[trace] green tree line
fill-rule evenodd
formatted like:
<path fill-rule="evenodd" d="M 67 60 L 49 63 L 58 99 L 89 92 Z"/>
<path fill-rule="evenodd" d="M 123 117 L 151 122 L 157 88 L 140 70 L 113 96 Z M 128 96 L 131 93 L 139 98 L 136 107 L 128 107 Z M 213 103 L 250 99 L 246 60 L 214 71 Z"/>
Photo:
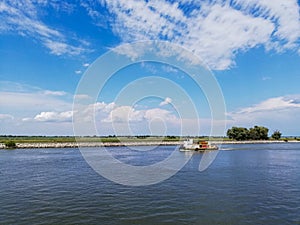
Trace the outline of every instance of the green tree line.
<path fill-rule="evenodd" d="M 249 129 L 242 127 L 232 127 L 232 128 L 227 130 L 227 136 L 231 139 L 239 141 L 248 140 L 268 140 L 269 138 L 268 134 L 269 130 L 268 128 L 261 126 L 255 126 Z M 271 137 L 276 140 L 278 140 L 280 139 L 282 134 L 281 133 L 280 131 L 276 130 L 272 135 Z"/>

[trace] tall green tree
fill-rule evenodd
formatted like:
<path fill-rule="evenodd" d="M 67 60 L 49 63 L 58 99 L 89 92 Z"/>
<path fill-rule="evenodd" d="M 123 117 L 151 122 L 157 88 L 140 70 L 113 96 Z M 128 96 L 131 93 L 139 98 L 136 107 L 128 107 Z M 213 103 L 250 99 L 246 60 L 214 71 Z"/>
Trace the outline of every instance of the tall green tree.
<path fill-rule="evenodd" d="M 242 127 L 232 127 L 232 128 L 227 130 L 227 136 L 231 139 L 239 141 L 246 140 L 267 140 L 268 138 L 268 133 L 269 129 L 265 127 L 261 126 L 254 126 L 254 127 L 249 129 Z"/>
<path fill-rule="evenodd" d="M 254 140 L 267 140 L 268 138 L 268 133 L 269 129 L 265 127 L 261 126 L 255 126 L 252 128 L 250 128 L 249 133 L 249 139 Z"/>
<path fill-rule="evenodd" d="M 228 129 L 227 134 L 227 136 L 231 139 L 237 140 L 238 141 L 247 140 L 249 136 L 249 132 L 247 128 L 241 127 L 233 127 L 230 129 Z"/>
<path fill-rule="evenodd" d="M 279 130 L 275 130 L 272 135 L 271 137 L 276 140 L 279 140 L 280 139 L 282 134 Z"/>

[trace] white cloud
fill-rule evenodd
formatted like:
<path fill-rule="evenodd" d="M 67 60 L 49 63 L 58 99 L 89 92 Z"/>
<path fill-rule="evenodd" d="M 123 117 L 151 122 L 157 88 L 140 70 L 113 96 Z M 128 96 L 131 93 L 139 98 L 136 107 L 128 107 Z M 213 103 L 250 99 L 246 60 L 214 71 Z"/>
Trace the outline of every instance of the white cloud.
<path fill-rule="evenodd" d="M 299 97 L 285 96 L 283 97 L 277 97 L 268 99 L 256 105 L 250 107 L 244 108 L 236 112 L 236 114 L 254 113 L 266 111 L 277 111 L 291 109 L 300 108 L 300 99 Z"/>
<path fill-rule="evenodd" d="M 89 106 L 94 108 L 93 109 L 97 112 L 101 111 L 106 113 L 110 113 L 111 111 L 117 107 L 115 103 L 114 102 L 108 103 L 102 102 L 98 102 L 93 105 L 91 105 Z"/>
<path fill-rule="evenodd" d="M 280 48 L 289 48 L 294 47 L 295 44 L 300 35 L 299 20 L 299 6 L 296 0 L 287 1 L 275 0 L 271 1 L 265 0 L 235 0 L 236 4 L 244 9 L 247 13 L 251 13 L 251 10 L 256 9 L 260 15 L 271 21 L 276 24 L 276 28 L 274 31 L 273 37 L 279 41 L 283 39 L 286 43 Z"/>
<path fill-rule="evenodd" d="M 291 134 L 295 134 L 299 133 L 300 109 L 300 96 L 294 95 L 296 96 L 283 96 L 271 98 L 265 100 L 255 105 L 248 107 L 243 108 L 237 111 L 228 113 L 229 120 L 227 124 L 245 126 L 251 127 L 258 124 L 261 125 L 265 125 L 273 130 L 278 129 L 287 132 Z"/>
<path fill-rule="evenodd" d="M 85 67 L 87 67 L 91 64 L 88 63 L 84 63 L 83 66 Z"/>
<path fill-rule="evenodd" d="M 102 122 L 106 122 L 111 123 L 111 122 L 116 123 L 120 123 L 135 122 L 142 121 L 143 117 L 143 112 L 134 110 L 132 107 L 128 106 L 119 106 L 114 109 L 109 113 L 108 117 L 103 119 Z"/>
<path fill-rule="evenodd" d="M 6 110 L 9 111 L 14 111 L 20 113 L 29 111 L 33 111 L 57 108 L 65 108 L 71 106 L 71 103 L 65 101 L 65 100 L 60 99 L 56 98 L 61 96 L 50 95 L 37 92 L 35 93 L 29 93 L 7 92 L 0 92 L 1 97 L 0 102 L 1 108 Z"/>
<path fill-rule="evenodd" d="M 67 93 L 63 91 L 54 91 L 46 90 L 43 92 L 45 95 L 48 95 L 52 96 L 50 95 L 55 96 L 63 96 L 67 95 Z"/>
<path fill-rule="evenodd" d="M 25 135 L 72 135 L 72 127 L 71 120 L 72 100 L 71 95 L 63 91 L 44 90 L 39 88 L 12 82 L 0 82 L 0 99 L 1 113 L 0 113 L 1 129 L 0 134 Z M 58 121 L 58 123 L 54 122 Z M 46 123 L 51 122 L 53 123 Z"/>
<path fill-rule="evenodd" d="M 71 95 L 63 91 L 44 90 L 39 88 L 12 82 L 0 82 L 0 99 L 1 111 L 7 114 L 12 114 L 15 116 L 16 120 L 25 116 L 29 117 L 38 113 L 42 111 L 51 111 L 54 109 L 60 111 L 66 111 L 71 109 L 72 105 L 72 100 Z"/>
<path fill-rule="evenodd" d="M 162 106 L 172 103 L 172 99 L 169 97 L 167 97 L 163 100 L 165 101 L 163 101 L 158 105 Z"/>
<path fill-rule="evenodd" d="M 8 114 L 0 114 L 0 120 L 1 122 L 10 121 L 14 119 L 14 117 L 12 115 Z"/>
<path fill-rule="evenodd" d="M 74 112 L 75 116 L 75 121 L 79 123 L 81 122 L 83 123 L 96 120 L 101 121 L 108 121 L 109 119 L 108 117 L 112 110 L 113 110 L 117 107 L 115 103 L 113 102 L 109 103 L 101 102 L 97 102 L 93 104 L 86 105 L 86 100 L 90 100 L 91 98 L 87 95 L 79 95 L 81 96 L 76 96 L 77 100 L 77 102 L 75 105 L 75 109 L 76 111 Z M 83 105 L 79 105 L 80 100 L 83 100 Z"/>
<path fill-rule="evenodd" d="M 162 68 L 165 72 L 170 73 L 177 73 L 180 71 L 178 69 L 168 65 L 163 65 Z"/>
<path fill-rule="evenodd" d="M 92 98 L 88 95 L 82 94 L 76 94 L 78 95 L 74 95 L 74 99 L 78 100 L 82 100 L 83 99 L 84 100 Z"/>
<path fill-rule="evenodd" d="M 264 81 L 271 80 L 272 78 L 268 76 L 263 76 L 265 77 L 262 77 L 263 82 Z"/>
<path fill-rule="evenodd" d="M 76 70 L 75 73 L 77 74 L 81 74 L 83 72 L 80 70 Z"/>
<path fill-rule="evenodd" d="M 57 41 L 51 40 L 47 39 L 49 40 L 45 40 L 44 45 L 49 48 L 52 54 L 57 55 L 61 55 L 65 54 L 72 55 L 78 55 L 83 52 L 85 51 L 85 49 L 81 47 L 76 47 L 61 41 Z"/>
<path fill-rule="evenodd" d="M 103 127 L 105 127 L 107 131 L 111 131 L 113 133 L 117 135 L 137 135 L 144 134 L 161 135 L 165 135 L 169 132 L 170 133 L 180 133 L 180 119 L 175 116 L 171 111 L 155 108 L 144 110 L 137 110 L 130 106 L 116 106 L 108 115 L 108 116 L 101 120 L 101 122 L 97 124 L 98 130 L 103 132 Z"/>
<path fill-rule="evenodd" d="M 144 122 L 153 120 L 157 120 L 172 122 L 176 123 L 179 119 L 170 111 L 158 108 L 154 108 L 145 110 L 137 110 L 130 106 L 115 106 L 115 104 L 113 110 L 111 107 L 111 110 L 108 116 L 108 117 L 103 119 L 102 122 L 107 122 L 112 123 L 110 122 L 126 123 L 130 122 L 134 123 L 139 122 Z"/>
<path fill-rule="evenodd" d="M 42 112 L 34 117 L 33 121 L 46 122 L 72 122 L 73 112 L 71 111 L 68 111 L 64 112 Z M 25 121 L 29 119 L 24 119 Z"/>
<path fill-rule="evenodd" d="M 150 109 L 145 111 L 145 115 L 144 117 L 149 121 L 158 119 L 158 120 L 171 122 L 173 123 L 177 123 L 179 119 L 171 112 L 167 110 L 156 108 L 152 109 Z"/>
<path fill-rule="evenodd" d="M 102 28 L 108 28 L 108 18 L 106 10 L 103 9 L 99 3 L 100 2 L 104 2 L 101 0 L 100 1 L 96 0 L 97 1 L 92 0 L 86 1 L 88 0 L 80 0 L 80 6 L 84 8 L 88 14 L 92 19 L 94 24 Z"/>
<path fill-rule="evenodd" d="M 20 35 L 29 37 L 39 41 L 40 42 L 49 49 L 51 54 L 58 55 L 78 55 L 88 50 L 81 46 L 82 41 L 84 41 L 70 35 L 66 36 L 61 32 L 57 30 L 52 28 L 44 23 L 42 21 L 39 17 L 39 15 L 43 6 L 47 5 L 47 3 L 42 1 L 21 0 L 21 1 L 7 0 L 0 2 L 0 33 L 13 33 L 13 34 L 17 33 Z M 72 7 L 71 4 L 62 3 L 60 8 L 64 11 L 67 9 L 72 11 Z M 59 8 L 57 4 L 55 4 L 57 11 Z M 55 5 L 49 3 L 50 7 Z"/>
<path fill-rule="evenodd" d="M 273 49 L 280 52 L 289 49 L 298 51 L 299 47 L 300 27 L 299 6 L 296 0 L 285 1 L 279 0 L 272 1 L 266 0 L 241 0 L 227 1 L 223 0 L 203 1 L 181 1 L 172 3 L 165 0 L 143 1 L 113 0 L 105 1 L 104 5 L 108 7 L 109 11 L 115 15 L 115 20 L 113 24 L 114 32 L 118 34 L 124 41 L 147 40 L 167 40 L 183 46 L 193 52 L 205 61 L 211 68 L 220 70 L 227 69 L 234 65 L 234 60 L 235 56 L 238 52 L 245 51 L 260 45 L 264 46 L 268 50 Z M 132 49 L 127 49 L 133 57 L 139 53 Z"/>

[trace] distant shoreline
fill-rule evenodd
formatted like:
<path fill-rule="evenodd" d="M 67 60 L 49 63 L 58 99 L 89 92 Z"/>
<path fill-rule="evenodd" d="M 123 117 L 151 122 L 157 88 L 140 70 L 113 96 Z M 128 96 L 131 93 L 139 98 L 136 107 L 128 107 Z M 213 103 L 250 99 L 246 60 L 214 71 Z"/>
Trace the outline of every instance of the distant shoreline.
<path fill-rule="evenodd" d="M 179 145 L 183 143 L 182 141 L 146 141 L 132 142 L 128 142 L 124 141 L 125 142 L 70 142 L 52 142 L 46 143 L 48 142 L 32 143 L 20 143 L 16 142 L 16 145 L 17 149 L 41 148 L 67 148 L 90 147 L 109 147 L 132 146 L 168 146 Z M 290 140 L 287 142 L 283 140 L 270 140 L 248 141 L 231 141 L 225 140 L 227 141 L 211 141 L 211 144 L 215 145 L 230 144 L 274 144 L 279 143 L 277 144 L 284 143 L 300 143 L 300 141 L 294 140 Z M 0 149 L 5 149 L 5 145 L 4 143 L 0 143 Z"/>

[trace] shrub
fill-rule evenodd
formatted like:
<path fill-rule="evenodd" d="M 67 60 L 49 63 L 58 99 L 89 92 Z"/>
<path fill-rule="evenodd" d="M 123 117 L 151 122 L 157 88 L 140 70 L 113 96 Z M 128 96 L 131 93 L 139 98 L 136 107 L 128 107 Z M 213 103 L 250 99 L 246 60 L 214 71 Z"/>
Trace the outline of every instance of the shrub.
<path fill-rule="evenodd" d="M 13 149 L 17 147 L 15 142 L 11 140 L 5 142 L 5 147 L 9 149 Z"/>

